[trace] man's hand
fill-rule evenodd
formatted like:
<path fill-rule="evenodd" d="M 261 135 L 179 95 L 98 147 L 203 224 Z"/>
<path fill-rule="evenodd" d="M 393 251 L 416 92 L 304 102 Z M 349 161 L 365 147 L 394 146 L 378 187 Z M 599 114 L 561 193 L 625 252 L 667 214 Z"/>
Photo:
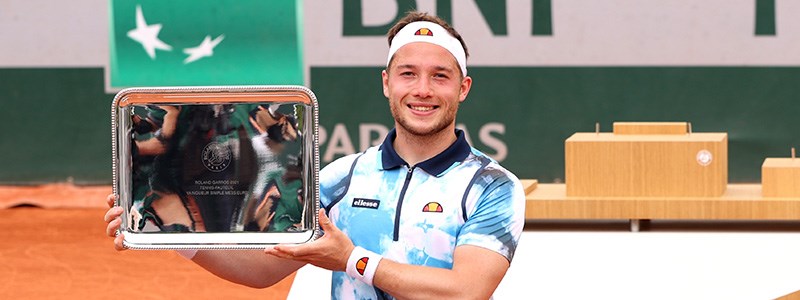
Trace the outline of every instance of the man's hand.
<path fill-rule="evenodd" d="M 107 197 L 107 204 L 109 208 L 104 217 L 104 221 L 107 223 L 106 234 L 110 237 L 114 237 L 114 245 L 116 250 L 121 251 L 126 249 L 123 244 L 123 236 L 115 234 L 120 227 L 122 222 L 121 217 L 120 217 L 123 211 L 123 207 L 115 206 L 116 196 L 117 195 L 111 194 Z"/>
<path fill-rule="evenodd" d="M 300 245 L 277 245 L 271 248 L 266 248 L 265 253 L 278 257 L 312 264 L 319 267 L 333 271 L 345 271 L 346 265 L 351 252 L 355 247 L 349 238 L 333 224 L 325 214 L 323 210 L 319 210 L 319 217 L 320 227 L 324 231 L 324 235 L 318 239 L 312 242 Z"/>
<path fill-rule="evenodd" d="M 284 260 L 273 256 L 265 255 L 260 250 L 238 250 L 216 251 L 205 251 L 201 250 L 193 257 L 192 261 L 216 276 L 235 283 L 255 288 L 266 288 L 279 282 L 302 267 L 304 263 Z M 106 234 L 111 237 L 115 237 L 114 241 L 115 249 L 120 251 L 126 249 L 123 244 L 123 235 L 115 235 L 122 223 L 121 216 L 123 208 L 115 205 L 116 195 L 108 195 L 107 201 L 109 208 L 103 220 L 107 223 Z"/>

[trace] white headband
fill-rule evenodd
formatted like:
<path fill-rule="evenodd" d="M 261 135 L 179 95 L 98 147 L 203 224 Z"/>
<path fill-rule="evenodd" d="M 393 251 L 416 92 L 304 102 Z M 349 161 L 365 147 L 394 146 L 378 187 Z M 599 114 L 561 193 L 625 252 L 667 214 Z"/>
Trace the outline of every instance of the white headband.
<path fill-rule="evenodd" d="M 463 76 L 467 76 L 466 61 L 466 55 L 464 49 L 458 39 L 452 36 L 441 26 L 435 23 L 424 21 L 416 21 L 408 24 L 401 29 L 395 36 L 390 47 L 387 62 L 387 68 L 393 56 L 398 49 L 407 44 L 415 42 L 425 42 L 434 44 L 443 47 L 454 56 L 462 72 Z"/>

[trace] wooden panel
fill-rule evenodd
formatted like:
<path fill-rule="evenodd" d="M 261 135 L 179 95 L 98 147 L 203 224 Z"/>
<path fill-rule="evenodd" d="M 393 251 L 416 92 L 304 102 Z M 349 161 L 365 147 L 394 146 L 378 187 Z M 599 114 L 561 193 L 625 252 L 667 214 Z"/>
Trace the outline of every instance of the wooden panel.
<path fill-rule="evenodd" d="M 732 184 L 727 187 L 725 193 L 720 197 L 567 197 L 565 184 L 539 184 L 537 188 L 527 196 L 526 219 L 657 219 L 730 220 L 800 220 L 800 198 L 761 198 L 761 186 L 757 184 Z"/>
<path fill-rule="evenodd" d="M 613 122 L 613 133 L 616 134 L 688 134 L 688 122 Z"/>
<path fill-rule="evenodd" d="M 775 299 L 776 300 L 800 300 L 800 290 L 794 292 L 780 297 Z"/>
<path fill-rule="evenodd" d="M 537 188 L 538 184 L 538 180 L 534 179 L 520 179 L 520 181 L 523 186 L 526 195 L 530 193 Z"/>
<path fill-rule="evenodd" d="M 719 196 L 723 194 L 728 181 L 727 156 L 727 133 L 698 133 L 682 135 L 617 135 L 610 133 L 576 133 L 565 141 L 565 179 L 568 196 L 629 196 L 650 197 Z"/>
<path fill-rule="evenodd" d="M 800 159 L 792 158 L 767 158 L 762 165 L 762 195 L 765 197 L 800 197 Z"/>

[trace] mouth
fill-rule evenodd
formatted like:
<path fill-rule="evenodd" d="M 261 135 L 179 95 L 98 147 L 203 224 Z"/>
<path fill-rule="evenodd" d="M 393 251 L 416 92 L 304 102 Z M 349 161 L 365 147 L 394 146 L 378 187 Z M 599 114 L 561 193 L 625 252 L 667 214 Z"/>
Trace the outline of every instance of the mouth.
<path fill-rule="evenodd" d="M 412 105 L 408 104 L 407 107 L 415 111 L 423 112 L 427 112 L 438 108 L 440 106 L 436 105 Z"/>

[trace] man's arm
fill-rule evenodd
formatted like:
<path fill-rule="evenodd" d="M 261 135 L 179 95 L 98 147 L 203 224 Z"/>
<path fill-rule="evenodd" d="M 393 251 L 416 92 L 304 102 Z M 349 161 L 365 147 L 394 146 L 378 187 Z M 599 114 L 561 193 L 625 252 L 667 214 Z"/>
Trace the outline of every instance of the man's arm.
<path fill-rule="evenodd" d="M 386 259 L 380 261 L 373 280 L 373 284 L 384 291 L 399 299 L 489 299 L 503 278 L 509 266 L 509 261 L 497 252 L 476 246 L 468 245 L 462 245 L 455 249 L 453 268 L 449 269 L 403 264 Z"/>
<path fill-rule="evenodd" d="M 219 277 L 232 282 L 255 288 L 265 288 L 274 285 L 303 266 L 306 263 L 278 258 L 270 255 L 266 255 L 262 250 L 204 250 L 197 253 L 191 260 L 211 273 Z"/>
<path fill-rule="evenodd" d="M 491 297 L 505 275 L 510 265 L 510 259 L 513 255 L 524 225 L 525 195 L 521 185 L 513 175 L 505 176 L 505 172 L 492 171 L 492 176 L 487 183 L 479 201 L 469 219 L 460 230 L 459 243 L 454 252 L 452 269 L 445 269 L 403 264 L 384 259 L 380 260 L 373 278 L 373 285 L 398 298 L 421 299 L 487 299 Z M 497 237 L 480 232 L 500 233 Z M 499 250 L 506 249 L 506 254 Z"/>
<path fill-rule="evenodd" d="M 265 254 L 260 250 L 200 250 L 193 256 L 192 261 L 218 277 L 235 283 L 257 288 L 262 288 L 271 286 L 302 267 L 306 263 L 283 259 Z M 116 233 L 121 224 L 122 207 L 114 206 L 116 197 L 112 194 L 107 197 L 107 203 L 110 207 L 103 219 L 107 223 L 106 234 L 114 239 L 114 245 L 117 250 L 121 251 L 126 249 L 123 244 L 123 236 Z"/>
<path fill-rule="evenodd" d="M 453 269 L 446 269 L 398 263 L 385 258 L 380 260 L 373 279 L 373 285 L 398 298 L 443 299 L 489 299 L 509 268 L 509 261 L 502 255 L 494 251 L 471 245 L 463 245 L 457 247 L 454 253 Z M 349 257 L 355 247 L 347 236 L 332 224 L 321 209 L 319 215 L 320 226 L 326 233 L 316 241 L 301 245 L 279 245 L 266 250 L 268 254 L 287 259 L 306 262 L 331 271 L 345 271 Z"/>

